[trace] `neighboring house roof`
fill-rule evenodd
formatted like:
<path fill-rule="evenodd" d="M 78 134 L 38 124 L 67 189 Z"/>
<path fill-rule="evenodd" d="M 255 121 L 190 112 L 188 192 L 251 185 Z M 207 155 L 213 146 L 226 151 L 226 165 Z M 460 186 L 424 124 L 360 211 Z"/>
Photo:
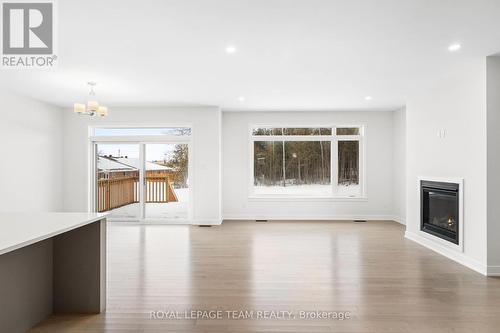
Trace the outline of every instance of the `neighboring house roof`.
<path fill-rule="evenodd" d="M 140 160 L 137 158 L 129 158 L 121 157 L 119 158 L 113 158 L 117 161 L 128 166 L 138 169 L 140 166 Z M 146 170 L 166 170 L 171 171 L 175 170 L 173 168 L 154 163 L 146 161 Z"/>
<path fill-rule="evenodd" d="M 132 171 L 136 170 L 136 169 L 128 165 L 118 162 L 111 158 L 107 157 L 99 156 L 97 160 L 97 167 L 99 171 L 113 172 L 126 171 Z"/>

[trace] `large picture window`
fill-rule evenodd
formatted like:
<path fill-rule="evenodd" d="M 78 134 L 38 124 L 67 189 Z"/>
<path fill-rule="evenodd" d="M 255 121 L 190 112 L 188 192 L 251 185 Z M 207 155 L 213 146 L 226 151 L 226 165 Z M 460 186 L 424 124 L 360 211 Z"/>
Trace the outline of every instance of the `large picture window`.
<path fill-rule="evenodd" d="M 356 127 L 305 127 L 301 128 L 255 127 L 251 129 L 252 164 L 251 185 L 250 195 L 257 197 L 305 197 L 309 196 L 330 197 L 359 197 L 363 195 L 362 184 L 362 139 L 363 129 L 360 125 Z"/>

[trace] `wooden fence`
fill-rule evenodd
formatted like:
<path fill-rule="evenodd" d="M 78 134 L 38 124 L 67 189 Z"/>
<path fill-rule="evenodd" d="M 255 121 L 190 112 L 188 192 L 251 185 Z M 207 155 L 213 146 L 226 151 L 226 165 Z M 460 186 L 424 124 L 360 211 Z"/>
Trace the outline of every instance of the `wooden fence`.
<path fill-rule="evenodd" d="M 135 203 L 139 203 L 140 194 L 139 177 L 136 176 L 108 179 L 98 179 L 97 206 L 99 212 L 103 212 Z M 145 197 L 146 203 L 160 203 L 177 202 L 178 200 L 173 189 L 169 176 L 146 176 L 146 190 Z"/>

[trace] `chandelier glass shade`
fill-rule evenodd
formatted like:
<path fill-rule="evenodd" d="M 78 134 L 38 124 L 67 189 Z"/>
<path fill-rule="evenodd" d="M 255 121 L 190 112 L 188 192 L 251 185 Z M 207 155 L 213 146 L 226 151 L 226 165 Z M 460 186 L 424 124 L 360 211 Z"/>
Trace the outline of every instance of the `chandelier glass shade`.
<path fill-rule="evenodd" d="M 95 82 L 88 82 L 90 89 L 88 101 L 85 104 L 81 103 L 74 103 L 74 112 L 81 115 L 95 116 L 104 117 L 108 116 L 108 108 L 104 106 L 99 105 L 99 104 L 95 99 L 95 93 L 94 88 L 96 84 Z"/>

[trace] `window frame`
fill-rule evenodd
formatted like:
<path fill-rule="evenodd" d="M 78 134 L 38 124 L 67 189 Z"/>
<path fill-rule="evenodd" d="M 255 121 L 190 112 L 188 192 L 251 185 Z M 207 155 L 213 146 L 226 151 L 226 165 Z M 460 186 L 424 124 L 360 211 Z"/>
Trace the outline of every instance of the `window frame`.
<path fill-rule="evenodd" d="M 140 224 L 150 223 L 161 224 L 184 223 L 182 222 L 194 220 L 194 209 L 195 205 L 194 190 L 197 184 L 194 170 L 194 166 L 196 162 L 195 155 L 195 126 L 190 123 L 174 123 L 165 124 L 161 123 L 153 124 L 145 124 L 125 123 L 117 124 L 104 121 L 102 124 L 91 124 L 87 126 L 88 142 L 87 141 L 88 153 L 88 168 L 87 181 L 88 197 L 87 208 L 88 212 L 96 212 L 96 200 L 97 194 L 96 189 L 97 183 L 95 177 L 97 170 L 97 144 L 102 143 L 112 144 L 116 143 L 131 144 L 137 144 L 141 146 L 148 144 L 168 144 L 173 143 L 188 144 L 188 153 L 188 171 L 190 179 L 189 193 L 188 216 L 186 220 L 177 220 L 173 222 L 169 220 L 145 218 L 144 211 L 144 206 L 138 219 L 137 217 L 126 221 L 132 223 L 136 222 Z M 182 136 L 168 135 L 144 135 L 122 136 L 95 136 L 95 128 L 161 128 L 176 127 L 187 127 L 191 129 L 191 134 Z M 141 161 L 144 157 L 144 148 L 140 148 L 141 154 Z M 139 183 L 144 184 L 142 176 Z M 125 218 L 118 218 L 119 222 Z"/>
<path fill-rule="evenodd" d="M 248 199 L 259 201 L 273 201 L 302 200 L 306 201 L 310 200 L 343 201 L 367 201 L 366 188 L 366 165 L 365 160 L 366 125 L 362 124 L 321 124 L 307 125 L 287 124 L 289 125 L 250 124 L 248 130 L 248 149 L 249 153 L 248 166 Z M 254 190 L 254 142 L 258 141 L 324 141 L 329 141 L 331 146 L 330 151 L 330 164 L 331 194 L 325 195 L 307 195 L 285 194 L 278 193 L 274 194 L 257 194 Z M 360 191 L 358 195 L 338 195 L 338 141 L 359 141 L 359 183 Z M 253 135 L 254 128 L 332 128 L 332 135 Z M 336 135 L 337 128 L 359 128 L 359 135 Z"/>
<path fill-rule="evenodd" d="M 176 124 L 168 126 L 154 125 L 140 125 L 128 126 L 125 124 L 108 124 L 104 123 L 100 125 L 90 125 L 88 128 L 88 136 L 92 141 L 109 142 L 125 142 L 129 141 L 134 142 L 157 142 L 161 143 L 166 142 L 188 142 L 192 141 L 193 135 L 193 126 L 190 124 Z M 158 134 L 135 135 L 95 135 L 95 130 L 104 128 L 115 129 L 121 129 L 136 128 L 141 129 L 174 128 L 190 128 L 192 132 L 188 135 L 172 135 L 164 134 L 156 135 Z"/>

